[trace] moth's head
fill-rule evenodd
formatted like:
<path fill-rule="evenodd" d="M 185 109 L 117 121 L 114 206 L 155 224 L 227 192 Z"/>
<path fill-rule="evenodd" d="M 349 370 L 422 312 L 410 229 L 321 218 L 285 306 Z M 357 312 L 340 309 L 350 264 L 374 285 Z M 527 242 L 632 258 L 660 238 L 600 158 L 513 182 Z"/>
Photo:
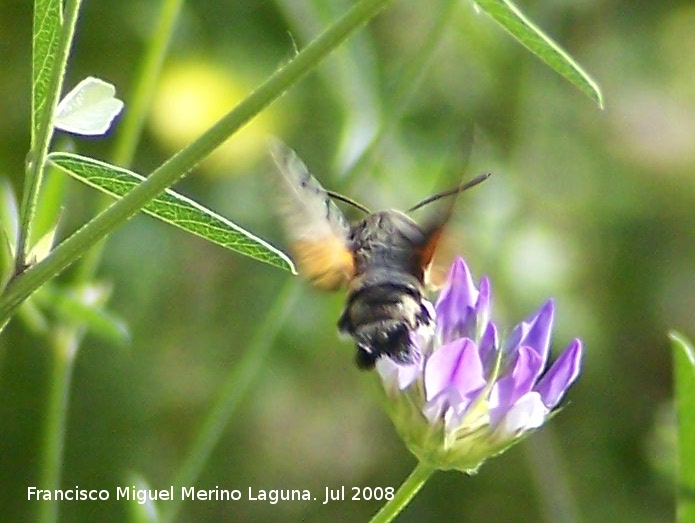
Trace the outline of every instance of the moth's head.
<path fill-rule="evenodd" d="M 374 239 L 374 240 L 403 238 L 415 244 L 419 243 L 423 238 L 423 233 L 421 228 L 413 218 L 400 211 L 391 209 L 376 212 L 367 216 L 352 226 L 352 236 L 356 239 L 369 240 Z"/>

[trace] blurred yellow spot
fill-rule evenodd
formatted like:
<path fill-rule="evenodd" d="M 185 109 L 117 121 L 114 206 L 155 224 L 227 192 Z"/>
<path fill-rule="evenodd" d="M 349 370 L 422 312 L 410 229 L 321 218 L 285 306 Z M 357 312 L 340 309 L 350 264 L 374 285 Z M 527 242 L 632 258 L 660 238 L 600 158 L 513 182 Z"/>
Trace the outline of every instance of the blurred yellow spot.
<path fill-rule="evenodd" d="M 173 64 L 164 70 L 155 94 L 149 122 L 154 135 L 173 153 L 192 142 L 240 102 L 253 89 L 242 79 L 236 78 L 225 67 L 208 61 L 190 60 Z M 219 147 L 203 162 L 202 167 L 209 174 L 237 174 L 257 160 L 259 156 L 266 154 L 267 136 L 277 134 L 277 121 L 270 110 L 266 109 Z"/>

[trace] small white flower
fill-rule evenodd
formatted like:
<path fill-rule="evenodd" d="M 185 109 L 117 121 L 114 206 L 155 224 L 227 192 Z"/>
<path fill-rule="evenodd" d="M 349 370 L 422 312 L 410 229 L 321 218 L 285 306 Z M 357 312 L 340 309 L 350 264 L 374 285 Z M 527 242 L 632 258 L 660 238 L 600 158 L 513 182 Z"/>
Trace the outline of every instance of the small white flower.
<path fill-rule="evenodd" d="M 53 123 L 56 128 L 69 133 L 88 136 L 96 136 L 105 134 L 111 126 L 113 120 L 122 110 L 124 103 L 115 97 L 115 88 L 112 84 L 91 76 L 83 80 L 63 98 L 57 107 Z"/>

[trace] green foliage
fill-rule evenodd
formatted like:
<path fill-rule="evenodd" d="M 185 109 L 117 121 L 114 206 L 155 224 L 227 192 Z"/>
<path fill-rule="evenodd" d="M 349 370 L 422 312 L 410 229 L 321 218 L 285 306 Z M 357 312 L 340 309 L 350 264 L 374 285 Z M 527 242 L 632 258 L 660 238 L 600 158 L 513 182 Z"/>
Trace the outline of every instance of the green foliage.
<path fill-rule="evenodd" d="M 48 168 L 38 195 L 36 210 L 31 231 L 32 235 L 29 239 L 29 243 L 33 246 L 50 231 L 55 230 L 59 224 L 60 218 L 67 195 L 68 178 L 58 171 L 49 167 Z"/>
<path fill-rule="evenodd" d="M 279 477 L 321 494 L 327 483 L 398 485 L 412 463 L 365 391 L 366 376 L 349 371 L 349 351 L 333 334 L 338 299 L 300 294 L 288 276 L 266 265 L 292 270 L 290 260 L 263 239 L 266 231 L 252 233 L 169 189 L 217 148 L 292 87 L 281 107 L 283 125 L 273 129 L 316 165 L 353 165 L 345 177 L 358 195 L 389 203 L 420 199 L 443 163 L 453 171 L 494 170 L 496 180 L 461 206 L 470 234 L 461 244 L 478 272 L 492 275 L 511 316 L 532 291 L 558 294 L 559 322 L 573 321 L 572 332 L 587 332 L 587 368 L 569 408 L 539 458 L 510 453 L 472 479 L 437 473 L 414 501 L 413 513 L 436 520 L 477 519 L 492 506 L 513 520 L 552 519 L 555 505 L 576 506 L 575 519 L 649 521 L 664 517 L 670 497 L 643 464 L 650 416 L 668 397 L 661 322 L 690 326 L 688 289 L 693 261 L 691 172 L 688 124 L 694 97 L 687 72 L 669 78 L 689 40 L 691 14 L 668 7 L 645 8 L 645 18 L 630 5 L 535 3 L 543 24 L 611 86 L 615 108 L 598 117 L 543 75 L 524 76 L 525 59 L 513 61 L 472 15 L 460 16 L 461 2 L 398 3 L 356 40 L 348 38 L 390 0 L 233 2 L 162 0 L 160 10 L 134 15 L 115 4 L 69 0 L 35 0 L 31 57 L 21 34 L 2 68 L 8 87 L 28 84 L 22 64 L 32 63 L 30 112 L 18 123 L 15 107 L 3 106 L 1 166 L 0 204 L 5 288 L 0 295 L 0 323 L 19 318 L 0 338 L 0 394 L 11 400 L 0 408 L 1 503 L 9 520 L 27 521 L 26 484 L 52 488 L 93 481 L 154 489 L 170 484 L 211 488 L 218 480 L 234 487 L 275 487 Z M 186 54 L 221 63 L 233 74 L 260 85 L 211 127 L 176 154 L 150 129 L 136 155 L 162 64 Z M 77 139 L 62 153 L 66 140 L 54 141 L 52 121 L 68 66 L 77 79 L 97 73 L 120 87 L 128 85 L 126 112 L 114 130 L 114 154 L 104 163 L 104 142 Z M 598 86 L 571 56 L 506 0 L 479 0 L 477 5 L 518 41 L 602 107 Z M 686 339 L 673 335 L 680 438 L 680 518 L 692 513 L 693 372 Z M 285 519 L 297 517 L 297 506 L 205 505 L 178 501 L 156 505 L 164 520 Z M 77 504 L 31 504 L 41 521 L 112 519 L 126 512 L 132 521 L 159 521 L 154 505 Z M 246 197 L 247 180 L 202 175 L 191 181 L 198 201 L 228 190 L 234 208 L 262 228 L 273 212 L 271 203 Z M 255 264 L 217 248 L 203 261 L 180 237 L 160 228 L 153 242 L 150 220 L 140 221 L 104 248 L 104 240 L 138 212 L 146 212 L 195 235 L 267 264 Z M 301 513 L 309 521 L 367 518 L 381 505 L 347 503 Z M 118 199 L 104 212 L 95 214 L 90 192 L 75 192 L 64 172 Z M 443 143 L 474 149 L 470 165 L 448 159 Z M 520 292 L 514 270 L 543 273 L 535 290 L 527 282 Z M 490 497 L 502 481 L 510 489 L 505 505 Z M 474 144 L 459 144 L 460 129 L 476 127 Z M 558 260 L 571 276 L 557 284 L 552 263 Z M 7 14 L 7 35 L 29 18 Z M 79 53 L 68 61 L 79 14 Z M 139 171 L 162 164 L 143 178 L 127 168 L 135 156 Z M 402 491 L 399 506 L 384 517 L 391 518 L 411 500 Z M 162 249 L 166 262 L 138 255 Z M 146 474 L 122 478 L 134 462 Z M 619 22 L 604 15 L 607 8 L 626 13 Z M 22 128 L 31 129 L 31 145 L 20 144 Z M 22 110 L 21 92 L 4 96 Z M 321 65 L 336 47 L 342 51 Z M 674 58 L 661 55 L 671 45 Z"/>
<path fill-rule="evenodd" d="M 695 417 L 695 348 L 685 337 L 675 331 L 669 334 L 671 340 L 675 375 L 675 398 L 676 404 L 678 443 L 676 484 L 677 492 L 677 522 L 682 523 L 690 523 L 695 521 L 695 470 Z"/>
<path fill-rule="evenodd" d="M 130 497 L 128 504 L 128 517 L 127 521 L 130 523 L 156 523 L 160 521 L 158 514 L 158 507 L 157 502 L 149 499 L 143 501 Z M 150 489 L 156 490 L 142 475 L 135 473 L 131 473 L 127 479 L 127 484 L 132 486 L 138 491 L 146 491 Z"/>
<path fill-rule="evenodd" d="M 604 106 L 602 96 L 597 84 L 580 66 L 570 55 L 534 24 L 509 0 L 476 0 L 476 4 L 489 15 L 503 28 L 524 46 L 595 101 L 600 107 Z"/>
<path fill-rule="evenodd" d="M 57 273 L 65 269 L 119 225 L 145 206 L 160 193 L 184 176 L 211 152 L 312 69 L 353 32 L 384 8 L 389 0 L 363 0 L 356 4 L 328 30 L 317 38 L 284 67 L 271 76 L 242 102 L 199 138 L 151 173 L 145 181 L 63 243 L 39 264 L 26 268 L 24 249 L 20 249 L 17 264 L 19 274 L 10 283 L 0 298 L 0 325 L 4 326 L 12 312 L 37 288 Z M 36 195 L 42 175 L 45 155 L 41 154 L 36 160 L 42 167 L 29 175 L 22 210 L 24 229 L 28 233 L 36 202 Z M 73 23 L 67 26 L 70 30 L 65 38 L 68 42 L 63 48 L 68 49 L 74 27 Z M 23 239 L 26 234 L 20 236 L 20 247 Z"/>
<path fill-rule="evenodd" d="M 17 201 L 13 189 L 8 180 L 4 179 L 0 181 L 0 223 L 2 226 L 2 279 L 3 282 L 8 279 L 12 272 L 19 227 L 19 214 Z"/>
<path fill-rule="evenodd" d="M 15 268 L 17 272 L 23 271 L 27 265 L 35 213 L 44 175 L 45 161 L 53 135 L 52 119 L 61 93 L 63 81 L 81 2 L 81 0 L 69 0 L 65 7 L 65 20 L 63 20 L 63 0 L 37 0 L 34 13 L 32 41 L 32 67 L 31 142 L 27 156 L 23 195 L 20 210 L 20 226 L 17 240 Z M 8 318 L 0 319 L 0 325 L 4 325 Z"/>
<path fill-rule="evenodd" d="M 115 346 L 124 347 L 130 342 L 130 335 L 123 319 L 110 312 L 103 309 L 111 293 L 109 287 L 103 284 L 91 283 L 67 289 L 58 288 L 50 284 L 43 286 L 36 294 L 32 302 L 52 313 L 63 324 L 83 326 L 99 338 Z"/>
<path fill-rule="evenodd" d="M 282 252 L 256 236 L 199 204 L 171 190 L 167 190 L 146 204 L 142 211 L 179 228 L 223 247 L 268 264 L 290 271 L 295 272 L 291 260 Z M 64 172 L 90 186 L 96 188 L 109 195 L 119 198 L 125 196 L 145 179 L 136 173 L 96 160 L 67 153 L 51 153 L 48 158 L 51 163 Z"/>
<path fill-rule="evenodd" d="M 63 17 L 62 8 L 63 4 L 62 0 L 36 0 L 34 7 L 32 66 L 32 144 L 37 143 L 39 137 L 45 141 L 46 128 L 52 116 L 52 109 L 51 102 L 54 98 L 56 87 L 53 83 L 54 72 L 61 32 Z"/>

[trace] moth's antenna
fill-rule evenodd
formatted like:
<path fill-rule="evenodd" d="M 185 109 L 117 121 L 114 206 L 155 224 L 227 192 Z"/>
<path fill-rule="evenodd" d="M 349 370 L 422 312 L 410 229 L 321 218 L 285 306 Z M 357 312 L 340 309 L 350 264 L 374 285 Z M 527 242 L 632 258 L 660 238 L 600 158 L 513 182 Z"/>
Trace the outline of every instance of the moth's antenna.
<path fill-rule="evenodd" d="M 371 214 L 371 212 L 368 208 L 349 198 L 340 194 L 329 190 L 325 190 L 326 194 L 332 199 L 340 201 L 349 205 L 361 211 L 366 214 Z"/>
<path fill-rule="evenodd" d="M 488 179 L 491 175 L 491 173 L 483 173 L 475 178 L 454 188 L 437 193 L 419 202 L 407 210 L 408 213 L 413 212 L 422 207 L 439 199 L 460 193 L 481 183 Z"/>

